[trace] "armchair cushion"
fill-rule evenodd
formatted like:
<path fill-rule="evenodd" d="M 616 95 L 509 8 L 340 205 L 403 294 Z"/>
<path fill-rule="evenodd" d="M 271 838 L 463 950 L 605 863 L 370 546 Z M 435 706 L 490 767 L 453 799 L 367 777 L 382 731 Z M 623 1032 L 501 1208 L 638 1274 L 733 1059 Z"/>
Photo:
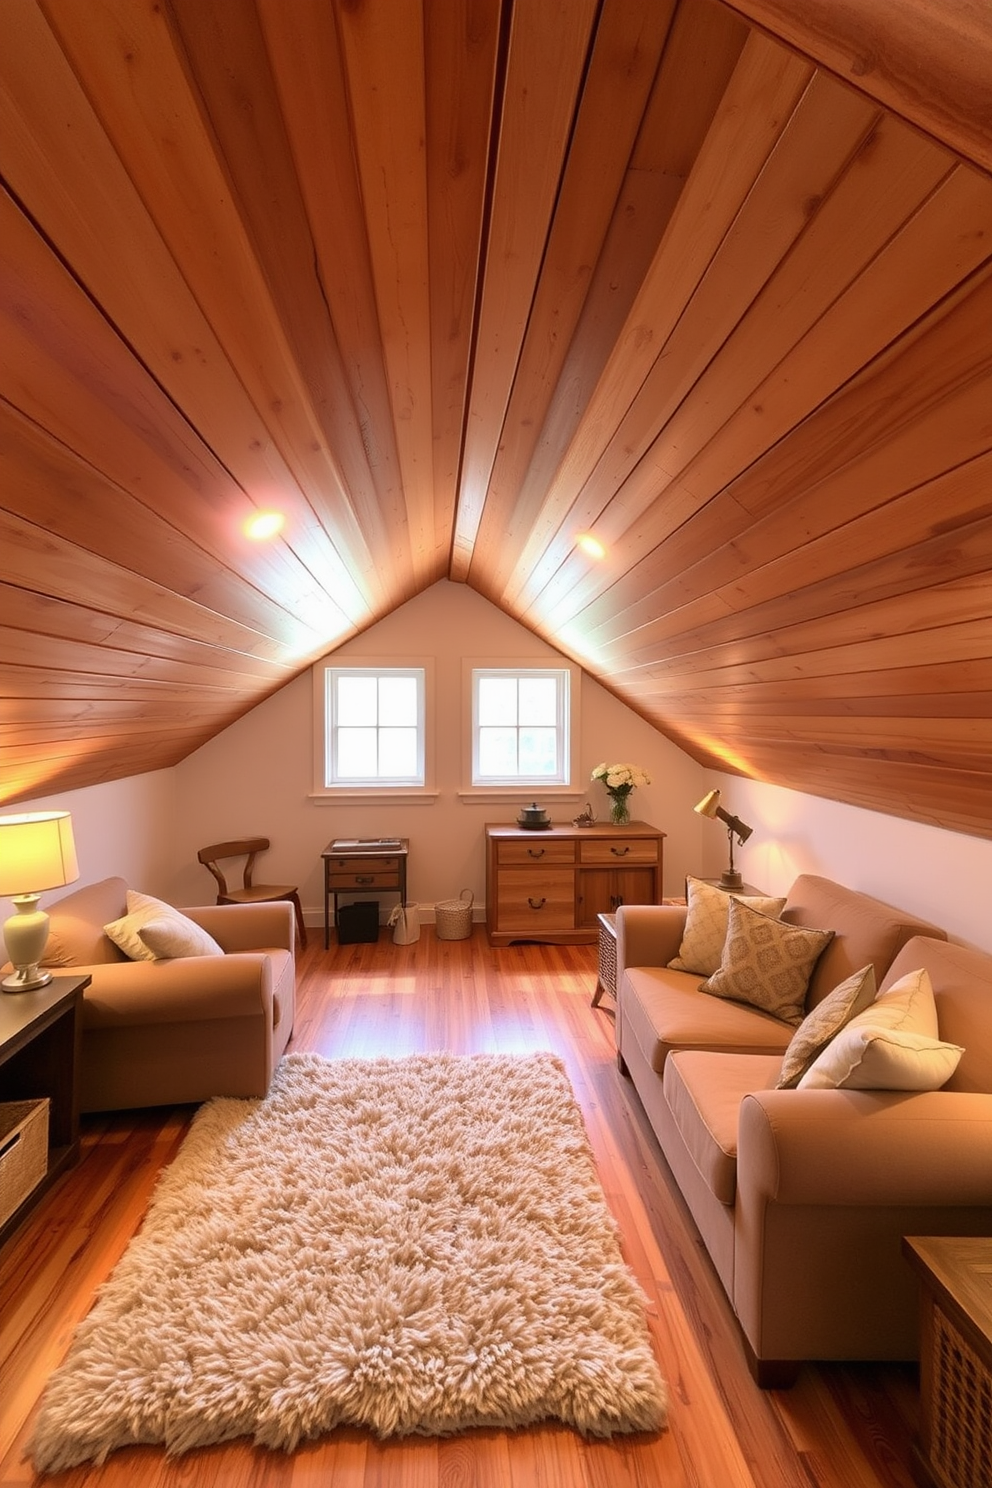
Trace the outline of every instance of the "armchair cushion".
<path fill-rule="evenodd" d="M 150 960 L 197 956 L 222 956 L 224 950 L 207 931 L 176 909 L 154 897 L 128 889 L 126 895 L 127 914 L 103 926 L 106 935 L 132 960 Z"/>

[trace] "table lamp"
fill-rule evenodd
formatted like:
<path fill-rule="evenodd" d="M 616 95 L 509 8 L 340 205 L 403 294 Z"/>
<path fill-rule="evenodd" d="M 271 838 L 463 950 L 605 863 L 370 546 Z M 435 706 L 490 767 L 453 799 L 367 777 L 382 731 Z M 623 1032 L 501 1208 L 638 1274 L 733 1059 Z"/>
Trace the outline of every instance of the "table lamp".
<path fill-rule="evenodd" d="M 79 877 L 70 813 L 62 811 L 0 816 L 0 896 L 12 898 L 17 912 L 4 923 L 4 937 L 8 957 L 15 971 L 0 982 L 3 992 L 29 991 L 48 985 L 53 975 L 39 966 L 48 939 L 49 916 L 37 908 L 41 892 L 69 884 Z"/>
<path fill-rule="evenodd" d="M 720 820 L 728 827 L 729 855 L 729 866 L 722 874 L 719 886 L 723 889 L 739 889 L 743 887 L 742 875 L 734 868 L 734 838 L 736 834 L 739 845 L 743 845 L 753 832 L 753 828 L 729 813 L 719 805 L 721 792 L 717 789 L 711 791 L 694 807 L 694 811 L 706 817 Z"/>

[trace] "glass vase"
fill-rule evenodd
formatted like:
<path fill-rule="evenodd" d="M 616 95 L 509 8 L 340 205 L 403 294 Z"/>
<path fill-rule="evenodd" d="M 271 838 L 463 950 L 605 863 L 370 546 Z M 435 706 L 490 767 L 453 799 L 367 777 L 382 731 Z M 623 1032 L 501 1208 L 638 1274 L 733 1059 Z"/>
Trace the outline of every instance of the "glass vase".
<path fill-rule="evenodd" d="M 627 796 L 628 795 L 614 795 L 611 800 L 610 817 L 611 823 L 616 826 L 624 826 L 629 824 L 631 819 Z"/>

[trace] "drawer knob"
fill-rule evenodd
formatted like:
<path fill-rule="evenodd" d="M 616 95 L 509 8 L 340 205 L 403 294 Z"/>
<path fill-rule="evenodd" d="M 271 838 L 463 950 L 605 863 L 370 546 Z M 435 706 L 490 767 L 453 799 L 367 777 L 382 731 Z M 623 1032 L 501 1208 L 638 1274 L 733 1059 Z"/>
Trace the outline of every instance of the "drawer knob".
<path fill-rule="evenodd" d="M 620 847 L 612 846 L 610 850 L 613 855 L 620 857 L 627 855 L 630 850 L 629 846 Z"/>
<path fill-rule="evenodd" d="M 536 900 L 532 897 L 528 896 L 528 905 L 534 910 L 538 910 L 544 907 L 546 903 L 546 897 L 542 897 L 540 900 Z"/>
<path fill-rule="evenodd" d="M 530 857 L 538 859 L 543 857 L 545 851 L 543 848 L 539 849 L 532 848 L 527 850 Z"/>
<path fill-rule="evenodd" d="M 374 875 L 368 874 L 370 875 L 356 875 L 355 880 L 357 884 L 370 884 L 374 883 Z"/>

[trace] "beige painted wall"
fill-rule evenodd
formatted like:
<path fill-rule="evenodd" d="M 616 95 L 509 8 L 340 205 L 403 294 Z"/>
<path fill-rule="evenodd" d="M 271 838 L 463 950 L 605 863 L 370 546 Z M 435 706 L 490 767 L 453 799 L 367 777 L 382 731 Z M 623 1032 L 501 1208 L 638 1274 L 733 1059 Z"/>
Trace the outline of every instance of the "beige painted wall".
<path fill-rule="evenodd" d="M 196 848 L 208 841 L 255 832 L 271 837 L 273 847 L 264 860 L 265 875 L 299 882 L 309 923 L 322 923 L 321 850 L 333 837 L 393 835 L 410 838 L 409 899 L 427 905 L 471 887 L 481 916 L 485 893 L 484 826 L 487 821 L 511 821 L 533 792 L 520 792 L 518 803 L 483 804 L 458 794 L 465 785 L 463 744 L 468 717 L 462 658 L 544 661 L 560 655 L 466 586 L 442 581 L 336 652 L 335 660 L 433 658 L 435 686 L 433 724 L 436 738 L 437 796 L 424 802 L 323 804 L 312 800 L 312 688 L 309 674 L 296 680 L 177 767 L 176 876 L 172 891 L 184 902 L 203 887 L 206 872 L 195 863 Z M 553 820 L 570 821 L 590 799 L 599 818 L 607 817 L 608 801 L 603 787 L 588 780 L 593 766 L 605 760 L 624 760 L 643 765 L 653 782 L 633 797 L 634 814 L 667 832 L 665 878 L 668 893 L 680 893 L 685 873 L 698 869 L 699 819 L 691 812 L 704 780 L 700 767 L 589 677 L 582 680 L 579 783 L 569 799 L 547 803 Z M 396 901 L 384 895 L 383 911 Z"/>

